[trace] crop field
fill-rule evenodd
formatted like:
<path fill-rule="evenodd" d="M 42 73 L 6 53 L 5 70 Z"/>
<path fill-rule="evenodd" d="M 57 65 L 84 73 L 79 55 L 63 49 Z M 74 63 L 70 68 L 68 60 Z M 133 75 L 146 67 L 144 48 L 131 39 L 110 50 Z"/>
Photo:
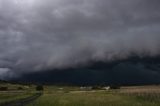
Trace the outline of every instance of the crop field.
<path fill-rule="evenodd" d="M 97 89 L 91 89 L 91 87 L 81 87 L 61 86 L 43 86 L 44 88 L 42 95 L 39 96 L 35 99 L 31 101 L 30 98 L 28 103 L 24 105 L 23 106 L 160 106 L 160 86 L 138 86 L 126 87 L 122 87 L 119 89 L 109 89 L 107 90 L 99 88 Z M 5 85 L 0 84 L 2 86 L 7 86 L 7 90 L 5 91 L 0 91 L 0 106 L 3 104 L 3 106 L 10 106 L 8 105 L 4 105 L 4 103 L 8 103 L 14 101 L 13 103 L 15 103 L 19 100 L 23 100 L 23 99 L 32 97 L 38 92 L 35 90 L 36 86 L 35 85 L 25 86 L 27 85 L 7 84 L 3 84 Z M 23 105 L 15 105 L 17 106 L 21 106 Z"/>

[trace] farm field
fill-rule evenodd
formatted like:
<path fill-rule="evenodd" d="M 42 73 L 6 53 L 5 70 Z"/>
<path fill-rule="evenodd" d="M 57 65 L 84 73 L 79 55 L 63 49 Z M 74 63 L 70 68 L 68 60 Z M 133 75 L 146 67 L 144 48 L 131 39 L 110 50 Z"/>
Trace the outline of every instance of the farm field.
<path fill-rule="evenodd" d="M 27 106 L 160 106 L 160 87 L 158 86 L 150 86 L 132 87 L 122 87 L 121 89 L 115 90 L 107 90 L 109 91 L 101 90 L 81 90 L 77 87 L 70 87 L 72 88 L 67 87 L 61 88 L 51 86 L 45 87 L 45 90 L 43 95 L 38 99 L 32 103 Z"/>

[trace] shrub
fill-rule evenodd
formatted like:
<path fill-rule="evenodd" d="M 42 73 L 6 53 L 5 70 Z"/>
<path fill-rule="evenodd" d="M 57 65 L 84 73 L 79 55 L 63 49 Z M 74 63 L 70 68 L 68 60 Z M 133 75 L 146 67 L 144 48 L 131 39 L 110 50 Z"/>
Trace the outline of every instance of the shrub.
<path fill-rule="evenodd" d="M 120 86 L 118 85 L 112 85 L 111 84 L 110 89 L 120 89 Z"/>
<path fill-rule="evenodd" d="M 0 87 L 0 91 L 7 91 L 8 89 L 8 87 Z"/>
<path fill-rule="evenodd" d="M 37 85 L 36 88 L 37 91 L 43 91 L 44 89 L 42 85 Z"/>
<path fill-rule="evenodd" d="M 90 89 L 94 90 L 98 90 L 103 89 L 99 86 L 94 86 Z"/>
<path fill-rule="evenodd" d="M 17 90 L 23 90 L 23 88 L 22 87 L 18 87 Z"/>

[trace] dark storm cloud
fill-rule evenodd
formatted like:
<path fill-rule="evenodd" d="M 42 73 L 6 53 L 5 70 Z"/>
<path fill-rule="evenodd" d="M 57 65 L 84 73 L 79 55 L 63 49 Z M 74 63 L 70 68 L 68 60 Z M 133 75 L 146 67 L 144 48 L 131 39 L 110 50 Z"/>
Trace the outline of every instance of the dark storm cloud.
<path fill-rule="evenodd" d="M 63 68 L 86 64 L 90 61 L 108 61 L 116 59 L 123 59 L 128 57 L 131 53 L 135 53 L 137 55 L 141 57 L 146 56 L 154 56 L 159 55 L 160 47 L 160 29 L 160 6 L 159 8 L 160 0 L 88 0 L 0 0 L 0 64 L 2 76 L 6 73 L 10 72 L 10 75 L 26 73 L 55 68 Z"/>

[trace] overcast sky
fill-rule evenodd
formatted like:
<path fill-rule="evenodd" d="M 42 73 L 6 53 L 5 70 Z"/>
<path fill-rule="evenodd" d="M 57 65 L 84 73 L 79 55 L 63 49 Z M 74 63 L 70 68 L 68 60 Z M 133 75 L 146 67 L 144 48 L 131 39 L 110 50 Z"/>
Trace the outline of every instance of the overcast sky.
<path fill-rule="evenodd" d="M 133 53 L 141 57 L 146 56 L 155 56 L 160 54 L 160 0 L 0 0 L 0 76 L 12 76 L 18 74 L 28 73 L 42 70 L 58 68 L 62 68 L 73 67 L 79 65 L 84 65 L 91 61 L 108 61 L 127 58 L 129 56 Z"/>

